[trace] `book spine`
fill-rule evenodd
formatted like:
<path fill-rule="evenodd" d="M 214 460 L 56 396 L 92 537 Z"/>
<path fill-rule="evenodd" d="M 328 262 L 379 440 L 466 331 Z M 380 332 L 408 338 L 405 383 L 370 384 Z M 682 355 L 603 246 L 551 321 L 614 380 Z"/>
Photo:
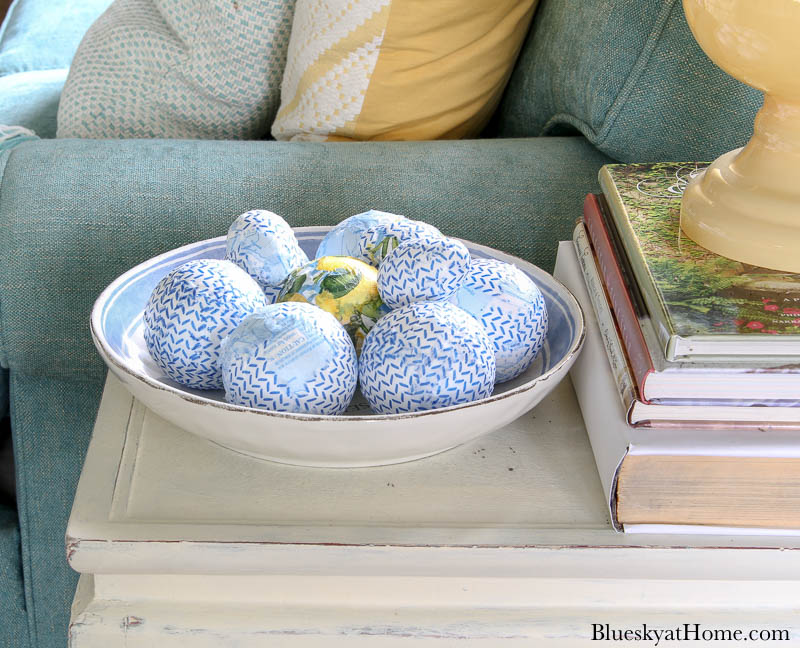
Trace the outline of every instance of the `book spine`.
<path fill-rule="evenodd" d="M 608 294 L 608 300 L 616 319 L 634 378 L 637 384 L 639 397 L 645 402 L 645 385 L 648 377 L 654 370 L 653 363 L 639 324 L 639 320 L 627 290 L 624 279 L 614 253 L 613 246 L 602 216 L 602 209 L 596 195 L 588 194 L 584 203 L 584 219 L 589 238 L 595 252 L 598 266 Z"/>
<path fill-rule="evenodd" d="M 594 255 L 583 223 L 578 223 L 573 233 L 573 242 L 586 286 L 594 311 L 606 352 L 624 410 L 629 413 L 637 398 L 637 390 L 617 330 L 597 268 Z"/>
<path fill-rule="evenodd" d="M 609 509 L 610 518 L 615 529 L 621 530 L 616 514 L 617 488 L 617 476 L 631 444 L 629 436 L 631 431 L 624 418 L 624 413 L 615 394 L 617 390 L 598 330 L 594 323 L 595 318 L 573 242 L 560 242 L 553 275 L 571 291 L 586 314 L 586 336 L 584 346 L 569 373 L 582 414 Z"/>
<path fill-rule="evenodd" d="M 599 180 L 601 188 L 609 204 L 612 218 L 625 250 L 634 278 L 645 301 L 656 332 L 663 347 L 663 351 L 667 359 L 675 362 L 674 348 L 675 344 L 674 335 L 667 312 L 666 306 L 659 295 L 652 277 L 637 242 L 636 237 L 628 221 L 626 209 L 607 164 L 600 169 Z"/>

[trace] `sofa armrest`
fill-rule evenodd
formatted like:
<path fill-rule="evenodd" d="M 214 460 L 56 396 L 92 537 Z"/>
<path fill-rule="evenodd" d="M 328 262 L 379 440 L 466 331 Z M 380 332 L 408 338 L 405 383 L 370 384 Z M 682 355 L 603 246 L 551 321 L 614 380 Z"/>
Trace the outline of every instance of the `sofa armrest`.
<path fill-rule="evenodd" d="M 29 646 L 27 621 L 21 559 L 20 534 L 16 509 L 4 501 L 0 501 L 0 620 L 0 646 L 12 646 L 23 648 Z"/>
<path fill-rule="evenodd" d="M 235 216 L 251 208 L 267 208 L 284 216 L 292 225 L 333 224 L 350 215 L 374 207 L 434 223 L 446 233 L 494 246 L 551 269 L 558 239 L 568 237 L 586 191 L 596 190 L 597 169 L 608 160 L 582 138 L 565 138 L 394 143 L 301 143 L 135 140 L 120 141 L 54 140 L 24 142 L 11 151 L 0 187 L 0 315 L 8 366 L 31 375 L 97 378 L 104 368 L 92 345 L 87 325 L 92 303 L 103 288 L 119 274 L 143 260 L 188 242 L 223 235 Z"/>

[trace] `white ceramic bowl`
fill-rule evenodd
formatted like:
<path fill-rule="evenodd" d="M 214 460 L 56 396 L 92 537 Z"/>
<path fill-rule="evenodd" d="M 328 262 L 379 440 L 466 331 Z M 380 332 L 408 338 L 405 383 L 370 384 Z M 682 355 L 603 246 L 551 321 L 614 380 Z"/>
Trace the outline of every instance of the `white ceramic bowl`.
<path fill-rule="evenodd" d="M 91 318 L 91 330 L 95 344 L 107 365 L 140 401 L 164 419 L 220 445 L 251 456 L 289 464 L 325 467 L 356 467 L 382 465 L 410 461 L 442 452 L 506 425 L 534 407 L 563 379 L 580 351 L 584 338 L 584 322 L 580 307 L 569 291 L 549 274 L 527 262 L 483 246 L 464 241 L 473 257 L 492 258 L 515 264 L 535 281 L 545 297 L 549 319 L 547 339 L 532 366 L 518 378 L 497 386 L 492 396 L 470 403 L 417 413 L 386 415 L 372 415 L 359 393 L 344 416 L 327 416 L 281 413 L 226 404 L 223 392 L 191 390 L 169 380 L 150 357 L 143 339 L 142 312 L 153 289 L 162 277 L 173 268 L 194 258 L 224 258 L 225 236 L 180 247 L 132 268 L 108 286 L 95 303 Z M 297 228 L 295 232 L 302 247 L 311 258 L 328 227 Z"/>

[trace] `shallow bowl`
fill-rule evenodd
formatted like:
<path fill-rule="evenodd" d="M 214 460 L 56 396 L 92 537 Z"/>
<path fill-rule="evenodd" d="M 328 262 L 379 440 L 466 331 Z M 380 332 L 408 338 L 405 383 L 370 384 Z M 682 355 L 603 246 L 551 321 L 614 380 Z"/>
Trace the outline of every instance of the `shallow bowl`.
<path fill-rule="evenodd" d="M 536 282 L 545 297 L 550 326 L 544 345 L 531 367 L 518 378 L 497 386 L 490 397 L 464 404 L 422 412 L 388 415 L 373 415 L 358 393 L 344 416 L 327 416 L 284 413 L 226 404 L 223 391 L 192 390 L 171 381 L 151 359 L 143 339 L 142 312 L 155 286 L 171 269 L 195 258 L 224 258 L 225 236 L 181 247 L 146 261 L 120 276 L 103 291 L 92 309 L 91 328 L 94 341 L 108 367 L 142 403 L 163 418 L 188 431 L 246 455 L 289 464 L 324 467 L 356 467 L 394 464 L 437 454 L 505 426 L 538 404 L 566 376 L 584 341 L 584 323 L 580 307 L 570 292 L 550 275 L 532 264 L 490 248 L 464 241 L 473 257 L 498 259 L 516 265 Z M 328 227 L 295 228 L 301 246 L 311 259 Z"/>

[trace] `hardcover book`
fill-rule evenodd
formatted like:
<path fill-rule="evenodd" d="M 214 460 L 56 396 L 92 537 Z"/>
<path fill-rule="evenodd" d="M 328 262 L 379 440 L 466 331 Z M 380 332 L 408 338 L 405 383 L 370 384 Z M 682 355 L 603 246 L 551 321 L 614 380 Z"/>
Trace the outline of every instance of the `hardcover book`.
<path fill-rule="evenodd" d="M 628 424 L 633 427 L 710 429 L 715 430 L 744 429 L 760 431 L 778 429 L 800 431 L 800 402 L 781 401 L 781 405 L 760 406 L 754 405 L 752 399 L 698 398 L 708 385 L 717 387 L 721 383 L 724 388 L 715 392 L 718 397 L 721 393 L 727 396 L 740 392 L 746 393 L 746 387 L 756 379 L 758 374 L 736 372 L 732 375 L 718 371 L 714 373 L 698 372 L 696 365 L 675 375 L 677 389 L 667 381 L 657 387 L 669 394 L 671 390 L 692 394 L 693 399 L 657 399 L 653 402 L 643 401 L 629 358 L 629 354 L 621 338 L 617 310 L 611 307 L 607 287 L 598 268 L 598 259 L 593 250 L 583 223 L 578 223 L 573 234 L 575 250 L 593 312 L 586 315 L 588 321 L 593 314 Z M 800 376 L 794 376 L 795 385 L 793 393 L 800 393 Z"/>
<path fill-rule="evenodd" d="M 747 356 L 800 356 L 800 276 L 744 264 L 715 254 L 703 248 L 684 235 L 680 228 L 680 206 L 683 189 L 704 168 L 702 164 L 657 163 L 605 165 L 600 171 L 600 182 L 631 268 L 668 360 L 738 361 Z"/>
<path fill-rule="evenodd" d="M 651 533 L 800 534 L 800 439 L 794 429 L 744 429 L 735 427 L 713 430 L 694 428 L 633 428 L 627 424 L 600 332 L 573 243 L 561 242 L 553 275 L 572 291 L 584 310 L 586 323 L 585 344 L 570 373 L 587 430 L 614 526 L 619 530 Z"/>
<path fill-rule="evenodd" d="M 603 197 L 589 194 L 584 202 L 584 222 L 576 227 L 574 239 L 586 280 L 599 320 L 608 320 L 609 334 L 603 337 L 622 392 L 631 391 L 624 383 L 630 380 L 639 400 L 646 404 L 680 405 L 685 404 L 744 406 L 768 405 L 777 406 L 769 409 L 757 408 L 768 421 L 797 421 L 800 414 L 800 368 L 797 358 L 766 358 L 747 356 L 728 363 L 724 357 L 716 358 L 714 362 L 680 362 L 667 360 L 652 323 L 610 217 Z M 612 341 L 618 329 L 621 351 L 614 351 Z M 728 414 L 722 420 L 744 420 L 744 413 L 732 418 Z M 747 420 L 756 420 L 758 414 L 754 411 L 748 413 Z M 594 274 L 600 275 L 596 282 L 591 278 Z M 630 373 L 629 379 L 623 377 L 626 372 Z"/>

